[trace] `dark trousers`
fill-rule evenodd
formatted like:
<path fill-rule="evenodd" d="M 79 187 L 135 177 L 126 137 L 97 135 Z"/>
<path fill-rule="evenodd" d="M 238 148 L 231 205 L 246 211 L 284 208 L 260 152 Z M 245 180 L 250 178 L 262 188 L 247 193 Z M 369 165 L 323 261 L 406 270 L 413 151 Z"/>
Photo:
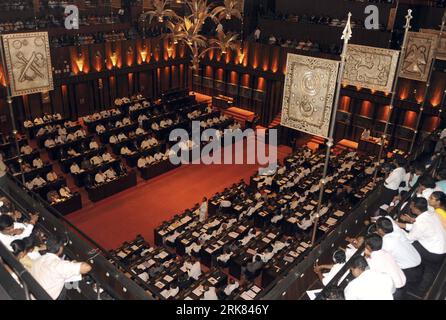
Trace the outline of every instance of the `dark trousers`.
<path fill-rule="evenodd" d="M 411 286 L 418 283 L 420 280 L 423 273 L 423 268 L 421 264 L 419 266 L 402 270 L 404 273 L 406 277 L 406 286 Z"/>
<path fill-rule="evenodd" d="M 379 206 L 383 206 L 381 205 L 385 204 L 389 205 L 392 202 L 394 197 L 397 195 L 398 195 L 398 190 L 392 190 L 385 187 L 384 186 L 382 194 L 379 201 Z"/>
<path fill-rule="evenodd" d="M 423 271 L 421 280 L 418 286 L 418 294 L 422 295 L 426 294 L 427 290 L 431 287 L 440 268 L 443 261 L 446 256 L 446 254 L 436 254 L 432 253 L 427 250 L 417 241 L 413 243 L 414 246 L 419 253 L 422 259 L 422 263 Z"/>

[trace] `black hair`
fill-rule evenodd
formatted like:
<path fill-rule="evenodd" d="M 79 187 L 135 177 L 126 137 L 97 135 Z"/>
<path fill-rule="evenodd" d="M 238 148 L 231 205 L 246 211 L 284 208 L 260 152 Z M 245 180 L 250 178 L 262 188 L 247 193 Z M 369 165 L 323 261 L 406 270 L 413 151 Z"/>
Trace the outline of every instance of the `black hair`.
<path fill-rule="evenodd" d="M 436 186 L 435 180 L 431 177 L 430 176 L 426 176 L 421 179 L 420 184 L 427 188 L 435 188 Z"/>
<path fill-rule="evenodd" d="M 366 236 L 365 241 L 366 246 L 371 247 L 369 248 L 373 251 L 377 251 L 382 249 L 383 242 L 382 237 L 377 234 L 370 234 Z"/>
<path fill-rule="evenodd" d="M 345 300 L 344 292 L 343 289 L 336 287 L 330 287 L 326 289 L 322 296 L 321 295 L 322 300 Z"/>
<path fill-rule="evenodd" d="M 389 234 L 393 232 L 394 230 L 392 222 L 390 219 L 384 217 L 380 217 L 376 222 L 377 229 L 383 230 L 385 234 Z"/>
<path fill-rule="evenodd" d="M 261 261 L 261 257 L 258 255 L 256 255 L 255 260 L 256 261 Z"/>
<path fill-rule="evenodd" d="M 55 254 L 59 252 L 60 248 L 64 246 L 64 242 L 62 238 L 56 236 L 52 236 L 48 238 L 46 242 L 46 250 L 48 253 L 52 253 Z"/>
<path fill-rule="evenodd" d="M 352 258 L 351 268 L 355 269 L 359 269 L 363 271 L 364 271 L 369 267 L 367 261 L 363 256 L 359 255 L 357 256 Z"/>
<path fill-rule="evenodd" d="M 339 263 L 345 263 L 346 261 L 346 255 L 344 251 L 340 249 L 339 249 L 334 252 L 333 257 L 334 262 Z"/>
<path fill-rule="evenodd" d="M 14 225 L 14 221 L 13 218 L 8 215 L 1 215 L 0 218 L 0 231 L 2 231 Z"/>
<path fill-rule="evenodd" d="M 399 167 L 404 167 L 406 162 L 405 159 L 404 159 L 400 157 L 396 157 L 394 161 L 395 164 Z"/>
<path fill-rule="evenodd" d="M 413 198 L 412 203 L 414 207 L 422 212 L 424 212 L 428 210 L 428 203 L 426 199 L 422 197 L 418 197 L 414 199 Z"/>
<path fill-rule="evenodd" d="M 13 255 L 17 257 L 19 254 L 27 250 L 25 241 L 21 240 L 14 240 L 10 245 L 10 246 L 12 249 L 12 251 Z"/>
<path fill-rule="evenodd" d="M 440 202 L 440 206 L 443 208 L 446 208 L 446 194 L 440 191 L 435 191 L 437 192 L 433 192 L 431 196 L 435 198 L 436 200 Z"/>

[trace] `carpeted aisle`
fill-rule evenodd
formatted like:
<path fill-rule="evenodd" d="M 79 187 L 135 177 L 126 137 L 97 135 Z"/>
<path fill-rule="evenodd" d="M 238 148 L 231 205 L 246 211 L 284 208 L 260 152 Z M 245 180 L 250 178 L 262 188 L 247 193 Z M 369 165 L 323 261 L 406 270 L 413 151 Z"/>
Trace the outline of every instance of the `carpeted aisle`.
<path fill-rule="evenodd" d="M 258 165 L 201 165 L 184 165 L 179 168 L 151 180 L 139 182 L 137 187 L 130 189 L 95 204 L 91 204 L 85 208 L 68 216 L 68 220 L 106 249 L 112 249 L 120 246 L 123 242 L 133 240 L 137 234 L 141 234 L 153 245 L 153 230 L 163 222 L 182 212 L 186 209 L 201 201 L 203 196 L 209 197 L 221 191 L 242 179 L 248 182 L 251 175 L 258 169 Z M 288 147 L 278 147 L 278 158 L 282 159 L 291 152 Z"/>

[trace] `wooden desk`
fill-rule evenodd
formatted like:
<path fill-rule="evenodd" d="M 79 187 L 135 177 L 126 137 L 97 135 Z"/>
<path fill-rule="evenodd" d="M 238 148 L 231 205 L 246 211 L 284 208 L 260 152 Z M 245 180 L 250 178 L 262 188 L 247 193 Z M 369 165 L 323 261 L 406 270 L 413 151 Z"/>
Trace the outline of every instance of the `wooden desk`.
<path fill-rule="evenodd" d="M 86 188 L 87 190 L 89 199 L 93 202 L 97 202 L 132 187 L 136 186 L 137 182 L 136 177 L 136 171 L 131 171 L 126 175 L 124 176 L 105 184 L 101 185 L 97 187 L 90 188 Z"/>

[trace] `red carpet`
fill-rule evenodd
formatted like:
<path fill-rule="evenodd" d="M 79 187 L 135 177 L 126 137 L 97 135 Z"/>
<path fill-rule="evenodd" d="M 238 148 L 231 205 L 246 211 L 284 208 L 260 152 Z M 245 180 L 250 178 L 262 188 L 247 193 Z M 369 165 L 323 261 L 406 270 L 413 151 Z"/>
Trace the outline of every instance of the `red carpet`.
<path fill-rule="evenodd" d="M 200 202 L 204 196 L 209 197 L 244 178 L 248 183 L 250 176 L 258 169 L 257 165 L 201 165 L 186 165 L 151 180 L 139 182 L 137 187 L 128 190 L 90 206 L 68 216 L 68 220 L 106 249 L 112 249 L 118 247 L 125 241 L 133 240 L 137 234 L 141 234 L 153 245 L 153 230 L 163 222 L 167 220 Z M 288 147 L 278 147 L 278 159 L 282 159 L 291 152 Z"/>

